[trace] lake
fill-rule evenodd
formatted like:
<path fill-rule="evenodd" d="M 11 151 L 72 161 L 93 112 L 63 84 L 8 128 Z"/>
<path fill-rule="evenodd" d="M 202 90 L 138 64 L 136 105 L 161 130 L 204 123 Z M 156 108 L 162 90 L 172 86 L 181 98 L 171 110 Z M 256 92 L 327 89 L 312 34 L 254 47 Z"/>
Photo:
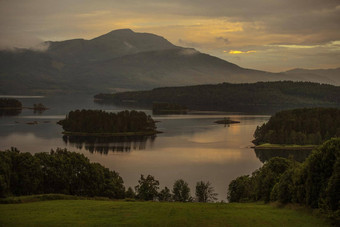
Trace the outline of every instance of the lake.
<path fill-rule="evenodd" d="M 61 125 L 55 124 L 71 110 L 80 109 L 101 109 L 115 112 L 131 108 L 103 105 L 93 102 L 93 98 L 88 96 L 48 97 L 37 97 L 21 96 L 16 98 L 22 102 L 24 107 L 31 107 L 35 103 L 42 103 L 50 109 L 40 113 L 35 113 L 29 109 L 24 109 L 16 115 L 0 117 L 0 151 L 16 146 L 20 151 L 33 153 L 40 152 L 48 152 L 59 147 L 82 153 L 93 162 L 97 162 L 117 172 L 123 177 L 125 186 L 136 186 L 141 174 L 154 176 L 160 183 L 161 189 L 165 186 L 172 188 L 174 181 L 181 178 L 188 182 L 191 189 L 191 195 L 194 197 L 196 181 L 210 181 L 218 194 L 218 200 L 226 200 L 227 194 L 227 188 L 230 181 L 241 175 L 250 174 L 256 169 L 262 166 L 263 155 L 254 152 L 251 141 L 256 127 L 268 121 L 270 116 L 262 115 L 245 115 L 233 113 L 203 112 L 197 112 L 193 114 L 177 115 L 153 116 L 157 122 L 157 129 L 163 132 L 154 137 L 119 138 L 111 140 L 99 139 L 82 139 L 70 137 L 63 137 Z M 240 123 L 227 126 L 213 123 L 214 121 L 228 117 L 232 120 L 240 121 Z M 151 114 L 152 110 L 141 110 Z"/>

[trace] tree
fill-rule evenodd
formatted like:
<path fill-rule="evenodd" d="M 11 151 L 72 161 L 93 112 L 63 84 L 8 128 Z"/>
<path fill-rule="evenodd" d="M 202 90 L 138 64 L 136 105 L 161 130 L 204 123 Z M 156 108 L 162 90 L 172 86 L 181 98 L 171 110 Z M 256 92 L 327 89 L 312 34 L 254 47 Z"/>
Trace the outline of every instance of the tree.
<path fill-rule="evenodd" d="M 134 191 L 130 186 L 127 191 L 125 193 L 125 197 L 127 198 L 131 198 L 132 199 L 136 197 L 136 195 Z"/>
<path fill-rule="evenodd" d="M 148 175 L 145 179 L 144 175 L 141 175 L 141 177 L 139 181 L 138 180 L 139 186 L 138 184 L 135 188 L 137 195 L 136 195 L 138 199 L 145 200 L 145 201 L 152 200 L 155 198 L 153 197 L 157 197 L 158 193 L 159 185 L 159 181 L 154 179 L 154 177 L 150 175 Z"/>
<path fill-rule="evenodd" d="M 181 179 L 177 180 L 176 180 L 173 186 L 173 191 L 172 189 L 173 195 L 173 197 L 174 201 L 187 202 L 191 200 L 190 193 L 190 188 L 188 187 L 188 183 Z"/>
<path fill-rule="evenodd" d="M 270 200 L 270 195 L 272 190 L 276 183 L 278 183 L 283 173 L 292 166 L 292 161 L 291 161 L 287 159 L 278 157 L 274 157 L 264 164 L 259 170 L 254 172 L 252 176 L 254 183 L 252 186 L 255 193 L 255 200 L 264 200 L 265 202 L 269 202 Z"/>
<path fill-rule="evenodd" d="M 195 194 L 198 200 L 198 202 L 212 202 L 218 199 L 216 197 L 218 194 L 214 192 L 214 188 L 212 187 L 210 182 L 209 181 L 205 183 L 206 182 L 201 181 L 196 183 L 196 190 Z"/>
<path fill-rule="evenodd" d="M 162 189 L 158 196 L 160 202 L 161 201 L 166 201 L 168 202 L 172 200 L 172 194 L 170 193 L 170 189 L 166 187 L 163 189 Z"/>
<path fill-rule="evenodd" d="M 231 181 L 228 188 L 228 192 L 227 197 L 229 202 L 239 202 L 243 201 L 250 200 L 251 181 L 249 175 L 244 175 L 246 176 L 241 176 L 236 178 L 236 179 Z"/>
<path fill-rule="evenodd" d="M 332 139 L 327 141 L 321 146 L 312 153 L 307 159 L 304 166 L 306 171 L 307 175 L 305 179 L 306 201 L 306 205 L 307 205 L 313 208 L 317 208 L 324 203 L 325 198 L 330 196 L 335 200 L 331 203 L 338 202 L 332 194 L 334 190 L 339 190 L 339 179 L 336 178 L 340 176 L 339 175 L 336 170 L 339 164 L 336 164 L 340 158 L 340 139 L 338 138 L 336 139 Z M 331 209 L 333 209 L 334 205 L 330 205 Z M 336 199 L 340 199 L 338 195 Z M 338 184 L 336 187 L 336 182 Z"/>

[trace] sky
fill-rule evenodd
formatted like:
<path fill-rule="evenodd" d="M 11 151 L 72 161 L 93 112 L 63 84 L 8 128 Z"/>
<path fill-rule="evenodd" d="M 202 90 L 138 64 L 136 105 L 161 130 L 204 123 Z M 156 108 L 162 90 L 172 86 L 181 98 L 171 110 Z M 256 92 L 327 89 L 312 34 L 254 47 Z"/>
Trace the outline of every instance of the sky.
<path fill-rule="evenodd" d="M 52 0 L 0 0 L 0 48 L 11 48 L 15 47 L 24 48 L 32 47 L 43 41 L 57 41 L 78 38 L 91 39 L 116 29 L 129 28 L 136 32 L 145 32 L 152 33 L 162 36 L 176 45 L 195 48 L 201 52 L 207 53 L 237 64 L 242 67 L 277 72 L 297 68 L 315 69 L 320 68 L 335 68 L 340 67 L 340 0 L 171 0 Z"/>

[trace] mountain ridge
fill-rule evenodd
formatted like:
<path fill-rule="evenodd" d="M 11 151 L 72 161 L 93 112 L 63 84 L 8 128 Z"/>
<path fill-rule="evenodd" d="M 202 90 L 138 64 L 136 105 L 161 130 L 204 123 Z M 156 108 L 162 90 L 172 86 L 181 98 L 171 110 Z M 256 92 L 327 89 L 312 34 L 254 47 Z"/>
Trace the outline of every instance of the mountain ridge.
<path fill-rule="evenodd" d="M 74 39 L 54 42 L 50 40 L 44 43 L 50 45 L 46 51 L 36 51 L 28 49 L 21 49 L 17 51 L 0 51 L 0 92 L 4 94 L 25 94 L 82 93 L 88 93 L 109 92 L 117 90 L 133 90 L 150 89 L 162 86 L 178 86 L 221 83 L 223 82 L 238 83 L 265 81 L 294 80 L 307 81 L 309 77 L 316 82 L 340 84 L 338 71 L 336 70 L 332 73 L 310 72 L 298 73 L 294 71 L 290 72 L 274 73 L 244 68 L 214 56 L 200 52 L 192 48 L 186 48 L 174 45 L 163 37 L 149 33 L 141 33 L 135 32 L 130 29 L 119 29 L 89 40 L 81 39 Z M 322 75 L 327 73 L 327 77 Z"/>

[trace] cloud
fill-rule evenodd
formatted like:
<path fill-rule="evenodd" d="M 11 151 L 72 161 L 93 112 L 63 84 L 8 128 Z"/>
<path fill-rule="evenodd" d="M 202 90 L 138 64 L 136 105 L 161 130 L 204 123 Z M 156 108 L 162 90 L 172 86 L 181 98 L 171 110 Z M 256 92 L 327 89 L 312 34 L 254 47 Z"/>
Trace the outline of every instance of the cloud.
<path fill-rule="evenodd" d="M 230 44 L 230 40 L 227 38 L 220 36 L 221 37 L 216 37 L 216 40 L 219 41 L 223 42 L 225 44 Z"/>
<path fill-rule="evenodd" d="M 196 43 L 194 42 L 181 39 L 178 39 L 178 44 L 180 44 L 182 46 L 186 47 L 190 47 L 197 48 L 198 46 L 198 48 L 202 46 L 200 43 Z"/>
<path fill-rule="evenodd" d="M 47 50 L 49 45 L 39 38 L 30 33 L 24 32 L 17 32 L 13 33 L 9 33 L 5 34 L 0 33 L 0 49 L 14 50 L 18 48 L 21 49 L 30 49 L 38 51 L 43 51 Z"/>
<path fill-rule="evenodd" d="M 283 1 L 253 0 L 161 0 L 127 0 L 123 1 L 113 0 L 71 0 L 61 0 L 57 1 L 47 0 L 38 0 L 22 1 L 18 0 L 0 1 L 0 47 L 15 46 L 28 47 L 44 40 L 62 40 L 76 38 L 83 38 L 90 39 L 115 29 L 124 28 L 131 28 L 136 31 L 153 33 L 163 36 L 173 43 L 188 47 L 194 47 L 200 51 L 215 55 L 245 67 L 251 67 L 278 70 L 282 67 L 297 67 L 310 66 L 313 61 L 314 66 L 330 65 L 339 66 L 339 62 L 329 56 L 338 56 L 340 50 L 332 43 L 340 41 L 340 0 L 287 0 Z M 241 50 L 242 54 L 226 54 L 222 50 Z M 257 54 L 244 54 L 248 50 L 255 50 Z M 299 57 L 306 54 L 305 58 Z"/>

